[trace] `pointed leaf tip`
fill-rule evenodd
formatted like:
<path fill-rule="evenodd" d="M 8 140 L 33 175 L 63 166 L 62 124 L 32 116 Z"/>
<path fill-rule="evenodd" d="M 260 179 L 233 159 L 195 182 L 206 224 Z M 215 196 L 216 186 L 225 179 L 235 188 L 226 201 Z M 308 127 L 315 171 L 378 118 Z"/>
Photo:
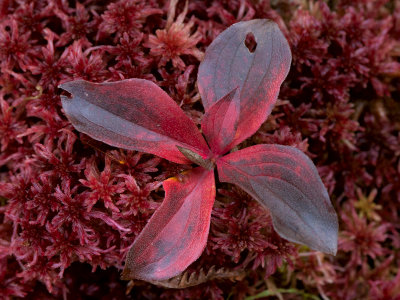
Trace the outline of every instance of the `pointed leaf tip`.
<path fill-rule="evenodd" d="M 230 154 L 217 161 L 219 177 L 221 181 L 236 184 L 252 196 L 262 205 L 270 211 L 274 227 L 278 234 L 287 240 L 306 245 L 313 249 L 330 254 L 335 255 L 337 251 L 338 231 L 338 221 L 336 213 L 330 201 L 328 193 L 320 178 L 317 170 L 313 163 L 304 153 L 293 147 L 278 145 L 256 145 Z"/>
<path fill-rule="evenodd" d="M 214 154 L 224 154 L 232 148 L 231 144 L 232 144 L 235 138 L 240 114 L 240 103 L 238 86 L 228 94 L 215 103 L 206 113 L 203 118 L 201 125 L 203 132 L 210 147 Z"/>
<path fill-rule="evenodd" d="M 205 157 L 209 152 L 207 144 L 195 125 L 169 96 L 153 82 L 142 79 L 129 79 L 116 82 L 93 83 L 82 80 L 67 82 L 58 86 L 72 94 L 72 99 L 65 96 L 61 97 L 63 108 L 68 118 L 77 130 L 86 134 L 95 139 L 116 147 L 150 153 L 178 163 L 190 163 L 175 146 L 178 145 L 191 150 Z"/>

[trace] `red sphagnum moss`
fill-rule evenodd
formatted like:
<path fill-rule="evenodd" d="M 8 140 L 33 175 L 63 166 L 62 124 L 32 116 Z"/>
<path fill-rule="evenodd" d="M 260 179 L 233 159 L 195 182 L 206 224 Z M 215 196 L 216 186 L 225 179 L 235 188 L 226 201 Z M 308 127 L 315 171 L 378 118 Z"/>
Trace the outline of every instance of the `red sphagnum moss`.
<path fill-rule="evenodd" d="M 1 0 L 0 8 L 0 299 L 24 297 L 35 299 L 76 298 L 157 299 L 227 299 L 241 299 L 268 289 L 284 294 L 284 299 L 302 299 L 308 294 L 328 299 L 400 299 L 400 225 L 400 62 L 400 4 L 394 0 L 321 1 L 189 0 L 187 8 L 183 0 L 173 5 L 164 0 L 76 1 L 41 0 L 31 1 Z M 169 290 L 139 281 L 130 286 L 130 294 L 125 294 L 128 283 L 119 279 L 125 256 L 131 245 L 163 198 L 162 181 L 181 172 L 184 167 L 151 155 L 114 149 L 75 131 L 61 109 L 59 83 L 82 78 L 94 82 L 112 81 L 135 77 L 152 80 L 168 93 L 197 125 L 203 113 L 196 85 L 197 70 L 205 50 L 217 35 L 233 23 L 254 18 L 271 18 L 278 24 L 290 43 L 293 56 L 292 69 L 281 90 L 278 104 L 260 130 L 240 148 L 261 143 L 275 143 L 294 146 L 307 153 L 317 166 L 339 216 L 340 238 L 337 257 L 331 257 L 285 241 L 274 232 L 270 219 L 248 195 L 229 184 L 217 184 L 218 192 L 212 215 L 208 245 L 202 256 L 190 266 L 188 272 L 224 268 L 236 283 L 216 277 L 196 286 L 178 290 Z M 239 277 L 235 270 L 245 271 Z"/>

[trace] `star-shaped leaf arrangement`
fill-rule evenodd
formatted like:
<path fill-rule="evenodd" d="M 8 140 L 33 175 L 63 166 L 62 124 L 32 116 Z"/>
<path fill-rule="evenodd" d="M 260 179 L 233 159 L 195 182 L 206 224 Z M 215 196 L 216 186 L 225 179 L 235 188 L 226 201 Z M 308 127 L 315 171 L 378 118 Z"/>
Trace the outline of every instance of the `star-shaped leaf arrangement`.
<path fill-rule="evenodd" d="M 164 181 L 165 199 L 134 242 L 127 255 L 123 279 L 138 279 L 150 281 L 162 281 L 178 275 L 200 256 L 205 247 L 209 232 L 211 213 L 215 197 L 214 167 L 218 170 L 219 180 L 237 185 L 253 197 L 270 212 L 275 230 L 284 238 L 330 254 L 335 254 L 337 249 L 338 221 L 327 192 L 312 161 L 302 152 L 293 147 L 278 145 L 256 145 L 231 153 L 227 153 L 234 147 L 255 133 L 267 118 L 276 102 L 280 87 L 290 68 L 291 54 L 288 43 L 276 24 L 270 20 L 258 19 L 234 24 L 218 36 L 208 48 L 198 71 L 198 85 L 205 111 L 201 126 L 204 138 L 196 126 L 164 91 L 151 81 L 140 79 L 132 79 L 97 84 L 81 80 L 64 83 L 60 87 L 72 94 L 72 98 L 62 97 L 62 105 L 67 116 L 76 129 L 100 141 L 116 147 L 150 153 L 180 164 L 195 163 L 199 166 L 185 173 L 183 182 L 173 178 Z M 244 43 L 248 34 L 252 34 L 258 44 L 252 53 Z"/>

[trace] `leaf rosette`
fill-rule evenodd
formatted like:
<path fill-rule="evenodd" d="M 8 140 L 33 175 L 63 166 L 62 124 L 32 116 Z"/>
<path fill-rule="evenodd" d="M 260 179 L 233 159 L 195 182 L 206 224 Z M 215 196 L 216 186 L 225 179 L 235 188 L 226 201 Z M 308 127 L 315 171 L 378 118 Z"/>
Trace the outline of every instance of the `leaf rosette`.
<path fill-rule="evenodd" d="M 330 254 L 337 254 L 338 220 L 326 190 L 312 161 L 301 151 L 293 147 L 278 145 L 257 145 L 228 153 L 234 147 L 254 134 L 266 120 L 276 102 L 281 85 L 289 72 L 291 61 L 290 47 L 276 24 L 270 20 L 258 19 L 234 24 L 220 34 L 207 49 L 204 60 L 200 64 L 197 83 L 205 110 L 201 125 L 203 136 L 193 122 L 189 119 L 169 95 L 151 81 L 133 78 L 116 82 L 92 83 L 81 80 L 64 83 L 60 87 L 72 94 L 72 98 L 62 96 L 62 105 L 67 116 L 76 129 L 95 139 L 116 147 L 150 153 L 180 164 L 194 163 L 199 166 L 187 172 L 183 181 L 172 178 L 164 181 L 165 199 L 132 245 L 127 255 L 123 279 L 139 279 L 153 282 L 166 280 L 180 274 L 201 255 L 206 245 L 210 226 L 211 213 L 215 198 L 214 167 L 218 172 L 219 180 L 237 185 L 249 194 L 271 213 L 274 229 L 284 238 Z M 250 52 L 245 43 L 248 34 L 252 34 L 258 46 Z"/>

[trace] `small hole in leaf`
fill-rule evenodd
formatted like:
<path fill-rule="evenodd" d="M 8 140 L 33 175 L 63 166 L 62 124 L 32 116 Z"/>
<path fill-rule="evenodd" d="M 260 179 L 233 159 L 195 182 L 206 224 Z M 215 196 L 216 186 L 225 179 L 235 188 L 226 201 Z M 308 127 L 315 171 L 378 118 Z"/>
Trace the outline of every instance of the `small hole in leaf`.
<path fill-rule="evenodd" d="M 256 51 L 257 43 L 253 34 L 251 33 L 246 34 L 245 45 L 251 53 L 254 53 L 255 49 Z"/>
<path fill-rule="evenodd" d="M 72 99 L 73 97 L 73 95 L 71 93 L 64 90 L 63 90 L 61 94 L 62 96 L 66 96 L 68 99 Z"/>

